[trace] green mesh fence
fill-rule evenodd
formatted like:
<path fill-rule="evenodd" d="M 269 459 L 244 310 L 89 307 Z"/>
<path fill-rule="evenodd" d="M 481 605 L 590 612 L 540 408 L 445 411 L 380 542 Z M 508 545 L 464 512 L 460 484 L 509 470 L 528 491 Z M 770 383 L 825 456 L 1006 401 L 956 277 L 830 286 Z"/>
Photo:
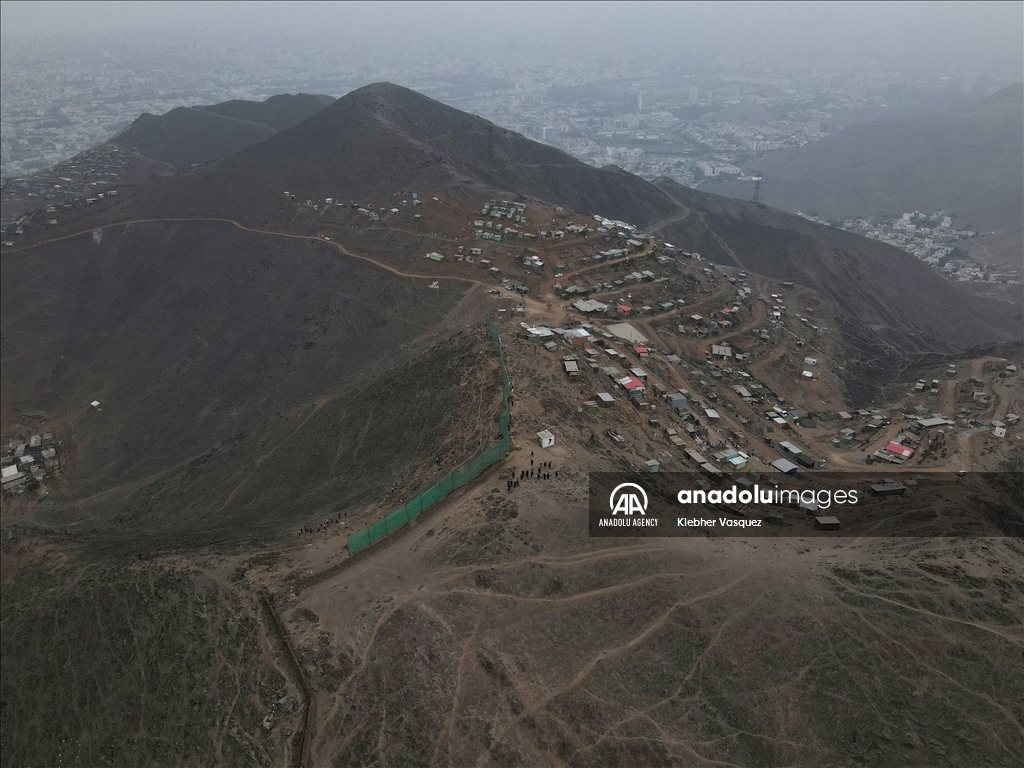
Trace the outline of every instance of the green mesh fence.
<path fill-rule="evenodd" d="M 488 320 L 487 325 L 492 341 L 497 346 L 503 385 L 503 410 L 498 419 L 501 440 L 470 461 L 452 471 L 438 482 L 399 508 L 387 514 L 365 528 L 349 535 L 347 542 L 348 553 L 353 554 L 371 545 L 417 517 L 422 511 L 446 497 L 449 493 L 476 478 L 488 467 L 506 456 L 511 446 L 509 430 L 510 414 L 508 403 L 511 387 L 497 328 Z"/>

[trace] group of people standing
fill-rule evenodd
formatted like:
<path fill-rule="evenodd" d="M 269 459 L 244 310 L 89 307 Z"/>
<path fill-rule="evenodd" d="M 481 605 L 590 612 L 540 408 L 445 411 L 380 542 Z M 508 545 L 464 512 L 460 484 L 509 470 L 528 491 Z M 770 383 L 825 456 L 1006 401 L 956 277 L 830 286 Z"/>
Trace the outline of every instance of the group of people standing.
<path fill-rule="evenodd" d="M 557 479 L 559 474 L 557 470 L 553 471 L 553 463 L 550 461 L 541 462 L 535 466 L 534 454 L 531 450 L 530 468 L 526 469 L 518 470 L 518 478 L 516 475 L 517 469 L 513 467 L 510 471 L 510 475 L 507 481 L 507 490 L 510 491 L 519 486 L 520 482 L 529 479 L 549 480 L 553 478 Z"/>
<path fill-rule="evenodd" d="M 315 527 L 311 526 L 304 526 L 299 529 L 299 534 L 314 534 L 326 530 L 329 526 L 340 523 L 343 515 L 339 512 L 337 519 L 331 518 L 326 518 Z"/>

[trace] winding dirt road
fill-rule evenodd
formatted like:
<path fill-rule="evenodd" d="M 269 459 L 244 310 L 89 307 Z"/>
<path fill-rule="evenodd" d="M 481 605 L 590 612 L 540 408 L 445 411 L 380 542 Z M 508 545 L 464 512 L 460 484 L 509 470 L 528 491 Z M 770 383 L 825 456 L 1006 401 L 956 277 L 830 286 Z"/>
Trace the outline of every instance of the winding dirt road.
<path fill-rule="evenodd" d="M 9 249 L 2 254 L 7 257 L 23 253 L 50 244 L 86 236 L 95 231 L 110 229 L 115 227 L 149 223 L 172 223 L 211 222 L 226 223 L 246 232 L 303 240 L 313 240 L 333 247 L 348 257 L 366 262 L 400 277 L 435 280 L 452 280 L 475 284 L 486 285 L 484 281 L 469 277 L 405 272 L 371 257 L 352 252 L 339 243 L 332 240 L 328 241 L 312 235 L 290 233 L 249 227 L 233 219 L 211 217 L 192 217 L 188 218 L 155 218 L 127 220 L 106 224 L 71 234 L 45 240 L 15 249 Z"/>

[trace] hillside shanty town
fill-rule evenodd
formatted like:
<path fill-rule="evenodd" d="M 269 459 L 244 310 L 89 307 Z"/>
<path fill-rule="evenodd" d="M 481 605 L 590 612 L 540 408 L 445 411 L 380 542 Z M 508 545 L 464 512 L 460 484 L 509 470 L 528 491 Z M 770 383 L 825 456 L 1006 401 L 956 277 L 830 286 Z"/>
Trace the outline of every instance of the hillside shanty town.
<path fill-rule="evenodd" d="M 537 435 L 533 445 L 558 456 L 568 445 L 586 443 L 589 450 L 610 450 L 624 470 L 648 472 L 693 471 L 722 482 L 730 473 L 813 476 L 816 471 L 878 468 L 880 488 L 887 472 L 900 468 L 957 472 L 997 467 L 1002 447 L 1020 441 L 1020 371 L 1015 363 L 1001 358 L 938 362 L 915 370 L 916 378 L 889 387 L 884 401 L 851 408 L 843 382 L 848 364 L 831 304 L 808 288 L 708 262 L 697 252 L 654 237 L 628 222 L 515 200 L 487 200 L 476 207 L 398 189 L 389 200 L 344 203 L 334 198 L 300 201 L 291 192 L 284 195 L 288 216 L 316 215 L 320 240 L 389 227 L 428 238 L 435 247 L 421 252 L 419 270 L 438 277 L 427 288 L 452 275 L 473 276 L 497 302 L 492 315 L 498 323 L 518 404 L 535 397 L 543 402 L 513 411 L 519 435 Z M 564 418 L 540 416 L 555 408 Z"/>
<path fill-rule="evenodd" d="M 338 239 L 389 228 L 436 244 L 417 258 L 416 272 L 434 279 L 426 289 L 439 289 L 439 280 L 455 276 L 483 284 L 496 304 L 491 315 L 498 323 L 518 397 L 545 380 L 545 403 L 556 398 L 568 416 L 562 424 L 519 413 L 523 434 L 547 433 L 562 446 L 569 432 L 595 450 L 605 445 L 619 456 L 622 468 L 649 472 L 690 470 L 716 476 L 736 472 L 810 473 L 824 469 L 863 469 L 867 465 L 958 471 L 996 467 L 1006 445 L 1021 441 L 1021 369 L 1002 357 L 941 361 L 915 370 L 914 378 L 888 387 L 885 401 L 851 408 L 843 382 L 847 365 L 830 304 L 810 289 L 709 262 L 698 253 L 646 234 L 634 225 L 597 214 L 585 215 L 533 201 L 489 199 L 471 205 L 398 189 L 384 200 L 356 202 L 329 197 L 313 200 L 288 191 L 282 197 L 283 213 L 316 228 L 316 238 L 336 248 Z M 3 467 L 3 493 L 47 495 L 47 479 L 58 470 L 57 449 L 49 432 L 11 441 Z"/>
<path fill-rule="evenodd" d="M 556 244 L 561 252 L 519 258 L 499 268 L 489 264 L 497 288 L 517 292 L 523 297 L 512 312 L 498 309 L 498 316 L 515 322 L 517 330 L 506 343 L 524 345 L 519 379 L 535 380 L 545 368 L 560 378 L 562 391 L 583 418 L 579 429 L 620 450 L 624 468 L 647 472 L 691 470 L 714 475 L 738 471 L 792 473 L 864 466 L 977 469 L 1007 441 L 1020 441 L 1020 369 L 1006 359 L 974 360 L 967 370 L 952 362 L 933 366 L 932 376 L 908 382 L 885 403 L 856 409 L 845 404 L 841 376 L 845 363 L 824 303 L 805 288 L 708 263 L 698 254 L 646 236 L 629 224 L 597 215 L 539 232 L 542 250 Z M 529 434 L 541 429 L 557 431 L 551 424 L 524 426 Z M 511 354 L 513 372 L 518 355 Z"/>
<path fill-rule="evenodd" d="M 551 389 L 586 421 L 575 423 L 581 440 L 590 434 L 620 452 L 622 467 L 650 472 L 692 470 L 714 475 L 732 472 L 812 472 L 819 469 L 851 469 L 873 464 L 951 470 L 982 469 L 1002 444 L 1021 441 L 1020 367 L 1005 359 L 975 359 L 962 369 L 955 361 L 934 364 L 922 377 L 889 388 L 888 401 L 855 410 L 844 401 L 843 372 L 847 365 L 828 304 L 809 289 L 705 261 L 700 254 L 646 234 L 628 222 L 515 200 L 487 200 L 475 208 L 400 189 L 389 198 L 372 202 L 302 199 L 292 191 L 283 193 L 284 210 L 291 216 L 315 216 L 319 239 L 330 244 L 342 232 L 391 227 L 447 244 L 422 253 L 422 268 L 441 279 L 453 275 L 475 275 L 499 304 L 492 313 L 509 348 L 509 367 L 521 392 L 549 369 L 560 382 Z M 4 463 L 4 493 L 45 492 L 46 477 L 57 468 L 56 450 L 49 433 L 11 442 Z M 526 426 L 529 434 L 569 427 L 540 422 Z"/>
<path fill-rule="evenodd" d="M 18 496 L 29 493 L 34 493 L 39 501 L 44 501 L 49 492 L 48 479 L 59 472 L 58 446 L 52 433 L 46 432 L 41 434 L 34 434 L 25 439 L 14 439 L 10 440 L 0 460 L 0 475 L 2 475 L 2 489 L 4 496 Z"/>

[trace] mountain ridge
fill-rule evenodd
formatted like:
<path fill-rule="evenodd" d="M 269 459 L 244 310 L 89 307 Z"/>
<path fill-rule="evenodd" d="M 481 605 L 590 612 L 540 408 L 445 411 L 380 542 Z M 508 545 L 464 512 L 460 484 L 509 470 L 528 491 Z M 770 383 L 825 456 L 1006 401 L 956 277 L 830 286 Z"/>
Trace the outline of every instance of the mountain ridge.
<path fill-rule="evenodd" d="M 957 215 L 960 228 L 989 231 L 1019 230 L 1024 199 L 1024 182 L 1019 171 L 1024 163 L 1024 88 L 1016 83 L 964 108 L 940 115 L 864 123 L 847 127 L 821 140 L 764 157 L 756 166 L 762 176 L 760 200 L 791 211 L 801 210 L 827 218 L 897 216 L 905 212 L 947 210 Z M 733 182 L 713 184 L 710 189 L 731 197 L 750 198 L 751 185 Z M 1018 233 L 1016 251 L 1022 250 Z"/>
<path fill-rule="evenodd" d="M 872 380 L 884 378 L 907 355 L 953 353 L 1020 338 L 1021 306 L 975 297 L 900 249 L 809 221 L 779 209 L 683 187 L 665 179 L 652 183 L 614 167 L 593 168 L 558 150 L 394 84 L 378 83 L 355 90 L 305 119 L 234 154 L 193 172 L 149 179 L 138 194 L 105 211 L 104 220 L 220 217 L 258 228 L 316 237 L 324 212 L 299 215 L 284 193 L 300 201 L 327 199 L 373 207 L 367 200 L 395 200 L 412 192 L 440 196 L 471 211 L 489 198 L 513 197 L 622 220 L 705 257 L 781 280 L 801 283 L 828 297 L 840 308 L 841 330 L 853 353 L 849 359 L 873 366 Z M 360 247 L 373 249 L 381 262 L 408 269 L 413 253 L 433 250 L 430 241 L 417 234 L 389 230 L 388 236 L 360 240 Z"/>
<path fill-rule="evenodd" d="M 144 157 L 166 163 L 181 169 L 208 163 L 231 155 L 305 119 L 334 101 L 333 97 L 305 94 L 279 94 L 260 102 L 241 100 L 233 100 L 214 105 L 176 108 L 162 115 L 145 113 L 106 143 L 138 153 Z"/>
<path fill-rule="evenodd" d="M 172 195 L 193 212 L 218 210 L 227 216 L 256 220 L 277 215 L 283 190 L 309 197 L 359 201 L 372 194 L 417 189 L 467 197 L 512 194 L 624 220 L 713 258 L 784 280 L 801 282 L 832 297 L 852 319 L 879 334 L 883 347 L 902 353 L 951 351 L 1014 338 L 1015 310 L 977 300 L 900 249 L 809 222 L 783 210 L 688 189 L 668 181 L 654 184 L 612 166 L 598 169 L 581 163 L 565 153 L 396 85 L 381 82 L 354 91 L 307 119 L 189 177 L 168 182 L 188 191 Z M 170 203 L 166 195 L 158 195 L 154 205 L 137 209 L 153 215 Z M 282 192 L 267 190 L 269 179 L 277 181 Z M 859 332 L 862 342 L 871 340 L 862 327 Z"/>
<path fill-rule="evenodd" d="M 927 349 L 999 333 L 958 290 L 900 251 L 769 208 L 596 167 L 414 94 L 382 87 L 365 92 L 217 162 L 62 208 L 60 226 L 30 225 L 2 250 L 0 406 L 9 467 L 49 457 L 47 485 L 4 502 L 1 525 L 0 760 L 4 765 L 486 765 L 930 765 L 1009 765 L 1024 743 L 1016 712 L 1024 692 L 1018 675 L 1024 577 L 1019 542 L 1022 455 L 1012 433 L 1000 441 L 987 425 L 1020 403 L 1022 358 L 961 358 L 906 369 L 869 411 L 841 391 L 861 381 L 840 339 L 861 349 L 861 371 L 875 359 L 906 367 L 910 348 Z M 596 472 L 624 473 L 649 491 L 673 481 L 665 472 L 696 472 L 691 457 L 726 484 L 747 475 L 765 486 L 863 489 L 863 505 L 817 495 L 819 514 L 780 504 L 743 512 L 749 522 L 773 512 L 760 543 L 722 531 L 624 541 L 593 537 L 586 519 L 608 499 L 589 486 Z M 610 310 L 592 320 L 593 341 L 557 330 L 582 324 L 553 288 L 560 264 Z M 614 341 L 617 296 L 639 309 L 628 321 L 652 343 Z M 910 467 L 880 462 L 883 448 L 921 429 Z M 616 384 L 624 367 L 648 371 L 648 394 L 637 400 Z M 955 412 L 948 429 L 929 432 L 901 413 Z M 868 495 L 880 475 L 906 484 L 902 498 Z M 756 268 L 822 285 L 821 293 L 749 273 Z M 581 211 L 633 221 L 641 230 L 596 223 Z M 372 525 L 379 543 L 359 550 L 351 535 Z M 796 478 L 775 471 L 797 448 L 801 446 Z M 633 237 L 631 256 L 593 259 Z M 400 507 L 420 514 L 397 529 L 389 512 Z M 940 378 L 933 392 L 908 392 L 914 380 Z M 517 204 L 482 213 L 488 198 L 514 198 Z M 504 242 L 474 235 L 484 217 Z M 692 513 L 718 518 L 721 505 L 694 504 Z M 529 253 L 543 256 L 543 271 L 524 264 Z M 975 381 L 992 400 L 976 403 Z"/>

